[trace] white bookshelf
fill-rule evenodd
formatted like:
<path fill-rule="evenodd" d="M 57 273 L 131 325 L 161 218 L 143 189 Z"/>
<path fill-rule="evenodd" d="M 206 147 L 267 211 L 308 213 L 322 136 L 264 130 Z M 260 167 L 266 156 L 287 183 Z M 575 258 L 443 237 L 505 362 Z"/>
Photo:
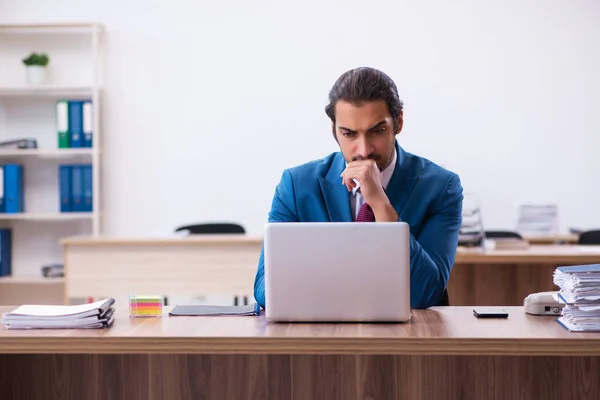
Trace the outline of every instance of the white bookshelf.
<path fill-rule="evenodd" d="M 28 87 L 6 87 L 0 88 L 0 98 L 5 97 L 38 97 L 42 96 L 49 97 L 63 97 L 80 98 L 84 97 L 88 98 L 93 95 L 95 88 L 91 87 L 63 86 L 50 86 L 46 87 L 42 86 L 38 87 Z"/>
<path fill-rule="evenodd" d="M 31 285 L 52 283 L 62 285 L 62 280 L 41 278 L 41 268 L 45 265 L 64 262 L 60 238 L 77 234 L 102 234 L 101 152 L 102 138 L 101 113 L 103 82 L 103 28 L 97 23 L 68 23 L 64 24 L 42 24 L 0 25 L 0 141 L 24 138 L 37 139 L 38 149 L 12 149 L 0 148 L 0 164 L 17 162 L 24 165 L 24 187 L 25 207 L 24 212 L 15 214 L 0 213 L 0 226 L 11 228 L 13 232 L 13 244 L 12 277 L 0 278 L 1 286 L 26 283 Z M 55 117 L 57 100 L 71 100 L 88 99 L 92 101 L 93 113 L 93 148 L 58 148 L 58 137 Z M 93 193 L 93 212 L 60 212 L 58 177 L 58 165 L 71 163 L 84 163 L 92 165 Z M 43 52 L 49 55 L 50 81 L 46 84 L 34 86 L 27 83 L 25 69 L 21 60 L 32 52 Z"/>

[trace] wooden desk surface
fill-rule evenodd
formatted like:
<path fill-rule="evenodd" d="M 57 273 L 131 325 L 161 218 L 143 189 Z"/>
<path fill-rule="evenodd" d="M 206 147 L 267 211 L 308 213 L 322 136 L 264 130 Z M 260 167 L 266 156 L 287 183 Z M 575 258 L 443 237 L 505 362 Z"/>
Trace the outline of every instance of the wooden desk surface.
<path fill-rule="evenodd" d="M 526 240 L 531 244 L 555 244 L 560 243 L 573 244 L 577 244 L 579 239 L 579 235 L 573 234 L 546 235 L 534 235 L 522 234 L 522 237 Z"/>
<path fill-rule="evenodd" d="M 554 317 L 526 315 L 521 307 L 504 307 L 510 314 L 508 319 L 476 319 L 472 314 L 472 307 L 443 307 L 414 311 L 411 323 L 395 324 L 353 324 L 270 323 L 264 316 L 254 317 L 169 317 L 167 306 L 161 319 L 129 319 L 126 309 L 117 309 L 117 318 L 111 329 L 95 330 L 7 330 L 0 327 L 0 353 L 47 353 L 84 354 L 137 353 L 150 354 L 169 353 L 192 354 L 196 353 L 233 354 L 390 354 L 425 355 L 600 355 L 600 333 L 570 333 L 557 323 Z M 14 307 L 0 307 L 0 312 L 7 312 Z"/>
<path fill-rule="evenodd" d="M 60 240 L 60 243 L 67 246 L 72 245 L 82 246 L 105 245 L 196 245 L 217 245 L 221 244 L 228 245 L 235 244 L 262 245 L 263 238 L 240 234 L 209 235 L 171 236 L 125 237 L 100 235 L 96 236 L 92 235 L 85 235 L 65 237 Z"/>
<path fill-rule="evenodd" d="M 600 262 L 600 246 L 558 245 L 531 245 L 528 249 L 522 250 L 490 250 L 484 251 L 480 249 L 458 248 L 455 263 L 484 263 L 488 264 L 497 263 L 525 263 L 529 264 L 534 263 L 572 264 L 598 263 Z"/>

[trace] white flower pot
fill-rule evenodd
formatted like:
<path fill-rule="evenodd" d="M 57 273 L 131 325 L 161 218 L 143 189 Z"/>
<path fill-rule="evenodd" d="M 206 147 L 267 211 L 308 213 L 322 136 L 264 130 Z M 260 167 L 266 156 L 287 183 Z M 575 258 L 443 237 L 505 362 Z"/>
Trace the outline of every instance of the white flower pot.
<path fill-rule="evenodd" d="M 34 85 L 38 85 L 47 83 L 48 79 L 48 68 L 41 66 L 27 66 L 26 68 L 27 80 L 28 84 Z"/>

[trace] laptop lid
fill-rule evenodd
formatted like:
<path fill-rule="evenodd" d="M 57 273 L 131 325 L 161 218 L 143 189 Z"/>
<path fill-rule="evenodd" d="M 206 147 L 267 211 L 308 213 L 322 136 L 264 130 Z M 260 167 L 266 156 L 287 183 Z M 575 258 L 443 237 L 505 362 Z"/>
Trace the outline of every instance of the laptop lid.
<path fill-rule="evenodd" d="M 320 223 L 270 223 L 266 225 L 264 246 L 265 306 L 266 317 L 272 321 L 331 321 L 364 322 L 406 321 L 410 319 L 410 233 L 408 224 L 404 222 L 384 223 L 324 222 Z"/>

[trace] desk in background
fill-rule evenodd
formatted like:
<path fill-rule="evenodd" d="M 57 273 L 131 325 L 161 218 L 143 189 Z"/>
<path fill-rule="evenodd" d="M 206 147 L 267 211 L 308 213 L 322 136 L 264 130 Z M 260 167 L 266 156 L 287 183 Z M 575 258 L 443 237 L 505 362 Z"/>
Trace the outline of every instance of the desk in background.
<path fill-rule="evenodd" d="M 523 238 L 531 244 L 536 245 L 544 245 L 567 244 L 571 244 L 569 245 L 577 244 L 579 239 L 579 235 L 572 234 L 554 235 L 523 235 Z"/>
<path fill-rule="evenodd" d="M 559 290 L 553 283 L 553 271 L 559 266 L 600 263 L 600 246 L 531 245 L 528 250 L 491 250 L 483 252 L 479 249 L 459 249 L 450 278 L 448 286 L 451 305 L 488 305 L 492 306 L 509 305 L 522 305 L 525 297 L 530 293 Z"/>
<path fill-rule="evenodd" d="M 244 235 L 193 235 L 185 237 L 147 238 L 83 237 L 66 238 L 61 241 L 65 248 L 65 299 L 90 296 L 95 297 L 121 297 L 133 293 L 151 293 L 182 296 L 232 295 L 253 297 L 253 285 L 263 238 L 255 238 Z"/>
<path fill-rule="evenodd" d="M 82 237 L 66 238 L 61 241 L 65 247 L 65 299 L 87 297 L 121 297 L 131 293 L 153 293 L 184 296 L 233 295 L 253 297 L 253 284 L 263 239 L 240 235 L 198 236 L 185 237 L 124 239 L 107 237 Z M 552 273 L 557 266 L 593 263 L 600 263 L 600 246 L 539 245 L 522 251 L 498 250 L 483 252 L 477 249 L 459 249 L 450 279 L 448 289 L 451 305 L 522 305 L 525 297 L 530 293 L 557 289 L 552 282 Z"/>
<path fill-rule="evenodd" d="M 165 317 L 161 319 L 128 319 L 126 305 L 117 304 L 117 319 L 110 330 L 34 331 L 7 331 L 0 327 L 0 399 L 46 399 L 51 394 L 59 398 L 96 399 L 329 399 L 439 399 L 443 398 L 478 399 L 556 398 L 565 399 L 600 399 L 600 333 L 569 333 L 550 317 L 527 316 L 520 307 L 506 307 L 510 315 L 507 320 L 479 320 L 472 316 L 471 307 L 446 307 L 414 311 L 412 322 L 403 324 L 270 324 L 262 317 Z"/>

